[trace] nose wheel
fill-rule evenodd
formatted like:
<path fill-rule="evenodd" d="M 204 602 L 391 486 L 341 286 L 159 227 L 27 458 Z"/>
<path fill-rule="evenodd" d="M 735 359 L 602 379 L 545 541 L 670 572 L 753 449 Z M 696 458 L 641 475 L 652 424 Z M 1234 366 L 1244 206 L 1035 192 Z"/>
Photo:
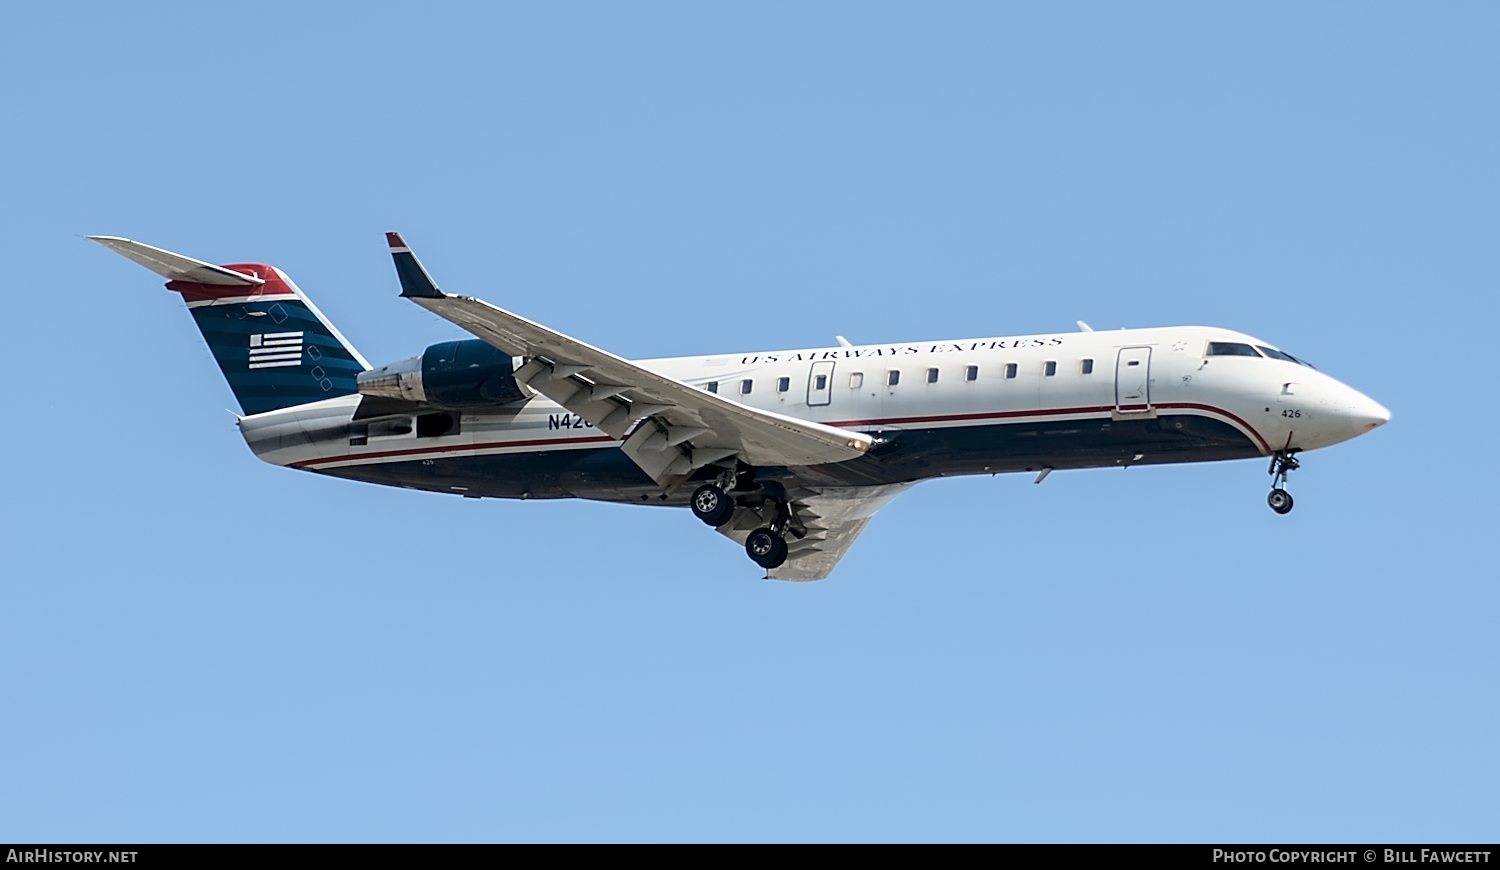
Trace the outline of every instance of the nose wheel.
<path fill-rule="evenodd" d="M 1278 514 L 1287 514 L 1292 510 L 1294 503 L 1293 496 L 1284 488 L 1289 473 L 1299 468 L 1301 463 L 1295 457 L 1296 450 L 1284 450 L 1273 453 L 1269 472 L 1273 477 L 1272 488 L 1266 500 L 1270 508 Z"/>

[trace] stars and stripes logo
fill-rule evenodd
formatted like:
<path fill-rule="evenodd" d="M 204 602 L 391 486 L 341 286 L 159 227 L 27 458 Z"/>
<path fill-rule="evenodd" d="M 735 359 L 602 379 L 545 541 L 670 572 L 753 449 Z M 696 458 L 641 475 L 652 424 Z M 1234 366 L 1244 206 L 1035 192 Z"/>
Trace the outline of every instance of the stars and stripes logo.
<path fill-rule="evenodd" d="M 303 349 L 303 331 L 292 332 L 257 334 L 249 336 L 249 370 L 276 367 L 288 367 L 300 365 Z"/>

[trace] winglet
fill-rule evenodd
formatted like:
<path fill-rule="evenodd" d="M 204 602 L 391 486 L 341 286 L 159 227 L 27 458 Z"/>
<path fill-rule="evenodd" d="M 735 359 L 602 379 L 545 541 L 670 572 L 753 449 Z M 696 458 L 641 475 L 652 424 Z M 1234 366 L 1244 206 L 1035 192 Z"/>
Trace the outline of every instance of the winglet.
<path fill-rule="evenodd" d="M 445 294 L 442 293 L 410 248 L 397 232 L 387 232 L 386 237 L 402 289 L 401 297 L 410 298 L 444 298 Z"/>

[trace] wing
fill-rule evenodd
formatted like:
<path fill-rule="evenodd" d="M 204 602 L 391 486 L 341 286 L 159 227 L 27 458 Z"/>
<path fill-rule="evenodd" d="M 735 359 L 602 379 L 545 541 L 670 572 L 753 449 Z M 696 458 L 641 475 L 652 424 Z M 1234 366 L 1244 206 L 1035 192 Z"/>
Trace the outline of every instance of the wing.
<path fill-rule="evenodd" d="M 527 359 L 516 372 L 516 381 L 588 420 L 605 433 L 623 440 L 622 450 L 666 490 L 675 488 L 697 469 L 716 464 L 733 464 L 736 457 L 751 465 L 797 467 L 846 461 L 863 455 L 874 442 L 869 435 L 744 406 L 658 373 L 475 298 L 443 294 L 398 234 L 386 234 L 405 297 L 511 355 Z"/>
<path fill-rule="evenodd" d="M 793 515 L 806 533 L 804 537 L 788 536 L 789 554 L 785 564 L 768 572 L 769 579 L 796 581 L 814 581 L 826 578 L 845 555 L 876 513 L 913 484 L 895 484 L 882 486 L 798 489 L 788 493 Z M 720 533 L 743 545 L 750 532 L 766 524 L 762 516 L 754 511 L 740 508 L 730 523 L 719 529 Z"/>

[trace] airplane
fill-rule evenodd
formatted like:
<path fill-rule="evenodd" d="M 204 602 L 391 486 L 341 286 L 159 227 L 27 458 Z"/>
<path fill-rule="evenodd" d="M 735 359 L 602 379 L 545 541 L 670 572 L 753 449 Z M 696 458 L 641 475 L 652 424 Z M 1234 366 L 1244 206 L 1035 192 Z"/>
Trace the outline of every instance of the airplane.
<path fill-rule="evenodd" d="M 1081 321 L 1077 332 L 883 344 L 830 347 L 631 361 L 476 298 L 443 292 L 399 234 L 386 234 L 402 296 L 475 336 L 436 344 L 409 358 L 373 368 L 283 271 L 260 262 L 216 265 L 121 237 L 87 237 L 168 279 L 165 287 L 181 296 L 242 409 L 237 426 L 255 456 L 274 465 L 360 481 L 477 498 L 540 499 L 572 498 L 688 508 L 698 519 L 740 545 L 768 579 L 810 581 L 827 577 L 880 509 L 919 481 L 950 476 L 1030 472 L 1039 484 L 1053 471 L 1269 457 L 1269 507 L 1284 515 L 1294 506 L 1285 484 L 1303 452 L 1350 440 L 1390 421 L 1387 408 L 1268 342 L 1228 329 L 1198 326 L 1094 331 Z"/>

